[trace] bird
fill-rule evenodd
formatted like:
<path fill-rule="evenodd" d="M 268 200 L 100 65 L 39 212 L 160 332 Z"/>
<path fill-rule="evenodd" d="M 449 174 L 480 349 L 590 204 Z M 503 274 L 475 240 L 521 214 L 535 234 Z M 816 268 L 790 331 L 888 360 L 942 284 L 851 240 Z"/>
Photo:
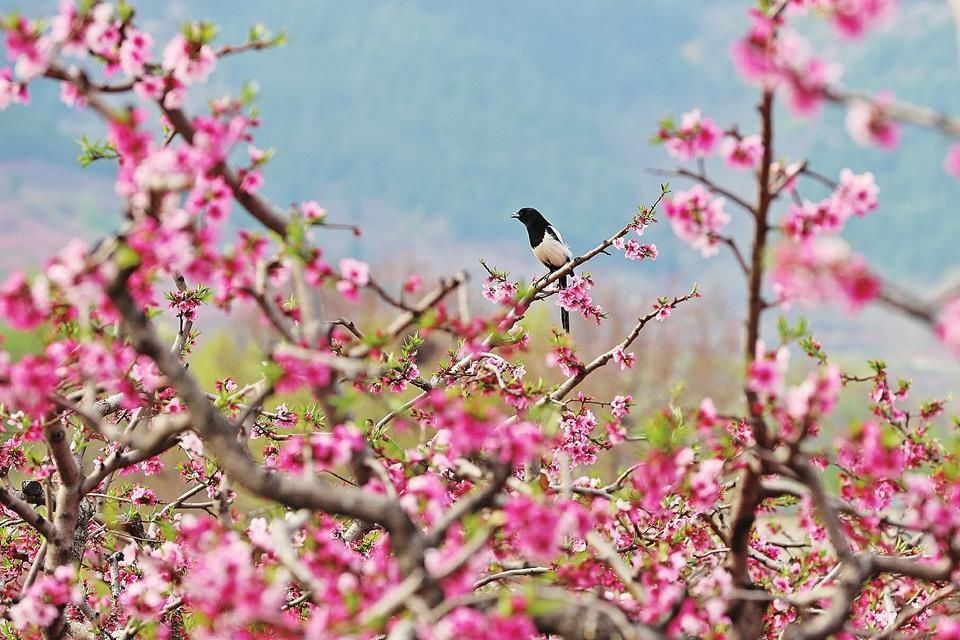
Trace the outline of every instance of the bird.
<path fill-rule="evenodd" d="M 534 255 L 551 273 L 561 268 L 573 259 L 573 254 L 571 250 L 555 227 L 536 209 L 525 206 L 510 216 L 524 224 L 527 230 L 532 251 Z M 569 310 L 561 308 L 561 322 L 564 331 L 569 334 L 570 330 Z M 559 278 L 558 285 L 562 289 L 567 287 L 567 274 Z"/>

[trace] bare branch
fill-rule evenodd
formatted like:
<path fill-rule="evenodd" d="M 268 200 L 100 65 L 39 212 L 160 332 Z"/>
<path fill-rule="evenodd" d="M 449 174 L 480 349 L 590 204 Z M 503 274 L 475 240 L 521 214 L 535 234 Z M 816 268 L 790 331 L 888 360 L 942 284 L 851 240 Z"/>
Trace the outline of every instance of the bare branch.
<path fill-rule="evenodd" d="M 924 106 L 916 105 L 897 101 L 885 104 L 883 108 L 884 113 L 894 119 L 922 127 L 936 129 L 951 137 L 960 137 L 960 119 Z M 839 87 L 833 87 L 824 91 L 824 96 L 831 101 L 848 105 L 855 102 L 875 104 L 875 98 L 869 95 Z"/>
<path fill-rule="evenodd" d="M 1 504 L 15 513 L 27 524 L 32 527 L 45 538 L 50 539 L 55 531 L 51 522 L 35 511 L 31 505 L 21 499 L 5 487 L 0 484 L 0 504 Z"/>
<path fill-rule="evenodd" d="M 682 167 L 672 170 L 648 169 L 649 173 L 656 175 L 668 177 L 682 177 L 699 183 L 715 194 L 722 196 L 726 198 L 748 212 L 753 216 L 757 215 L 755 207 L 737 194 L 727 189 L 710 179 L 704 173 L 696 173 Z"/>

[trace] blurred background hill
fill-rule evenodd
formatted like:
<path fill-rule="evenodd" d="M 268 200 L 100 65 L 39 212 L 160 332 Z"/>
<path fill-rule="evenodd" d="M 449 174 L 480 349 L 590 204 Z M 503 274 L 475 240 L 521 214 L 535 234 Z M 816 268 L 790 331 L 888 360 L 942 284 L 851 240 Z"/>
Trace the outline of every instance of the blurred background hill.
<path fill-rule="evenodd" d="M 699 107 L 725 127 L 738 121 L 745 134 L 756 130 L 752 106 L 757 94 L 735 77 L 728 44 L 745 30 L 748 0 L 684 0 L 492 0 L 487 2 L 286 0 L 270 3 L 229 0 L 140 2 L 141 23 L 169 38 L 186 18 L 213 20 L 223 28 L 217 42 L 240 42 L 256 21 L 290 35 L 287 47 L 223 60 L 206 91 L 206 98 L 237 92 L 245 81 L 258 81 L 263 125 L 256 144 L 279 151 L 266 170 L 265 194 L 280 204 L 315 198 L 330 211 L 331 220 L 361 223 L 365 238 L 331 237 L 332 255 L 348 251 L 383 267 L 422 265 L 435 272 L 466 265 L 479 277 L 478 258 L 527 274 L 536 273 L 521 230 L 506 215 L 522 206 L 537 206 L 560 227 L 575 250 L 584 251 L 658 194 L 660 179 L 646 170 L 672 166 L 662 149 L 647 144 L 659 118 Z M 777 155 L 787 159 L 811 156 L 818 170 L 830 176 L 843 167 L 874 171 L 881 189 L 881 210 L 848 226 L 847 238 L 885 275 L 913 289 L 932 284 L 955 269 L 960 228 L 960 184 L 941 171 L 949 141 L 929 132 L 906 130 L 897 153 L 858 149 L 843 130 L 843 113 L 828 106 L 823 117 L 804 120 L 785 115 L 779 122 Z M 101 138 L 103 125 L 60 104 L 55 86 L 37 86 L 30 109 L 13 106 L 0 115 L 0 272 L 39 263 L 74 234 L 92 238 L 115 227 L 118 209 L 109 166 L 79 168 L 75 141 L 83 134 Z M 843 84 L 862 90 L 892 89 L 899 97 L 960 114 L 960 72 L 954 23 L 941 0 L 904 0 L 898 20 L 857 43 L 839 42 L 824 24 L 810 20 L 800 26 L 827 58 L 844 64 Z M 611 257 L 594 269 L 610 273 L 603 283 L 621 301 L 649 308 L 652 293 L 680 292 L 696 279 L 717 302 L 738 309 L 742 288 L 731 257 L 722 254 L 708 264 L 673 238 L 666 224 L 650 232 L 662 250 L 658 262 L 639 265 Z M 938 360 L 938 349 L 925 331 L 881 310 L 852 318 L 830 312 L 821 315 L 824 341 L 854 358 L 886 354 L 906 372 L 928 377 L 934 387 L 957 381 L 957 368 Z M 0 13 L 18 8 L 32 15 L 55 11 L 55 1 L 0 0 Z M 813 184 L 803 194 L 814 200 L 822 195 Z M 688 186 L 673 179 L 674 190 Z"/>

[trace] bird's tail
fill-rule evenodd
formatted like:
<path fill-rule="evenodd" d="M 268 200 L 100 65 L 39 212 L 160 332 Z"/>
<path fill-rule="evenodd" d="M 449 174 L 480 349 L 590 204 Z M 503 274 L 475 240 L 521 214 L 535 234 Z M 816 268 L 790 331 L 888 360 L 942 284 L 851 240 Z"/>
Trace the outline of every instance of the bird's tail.
<path fill-rule="evenodd" d="M 561 322 L 563 330 L 568 334 L 570 333 L 570 318 L 568 309 L 561 308 Z M 563 276 L 559 278 L 559 288 L 562 289 L 566 288 L 567 284 L 567 276 Z"/>

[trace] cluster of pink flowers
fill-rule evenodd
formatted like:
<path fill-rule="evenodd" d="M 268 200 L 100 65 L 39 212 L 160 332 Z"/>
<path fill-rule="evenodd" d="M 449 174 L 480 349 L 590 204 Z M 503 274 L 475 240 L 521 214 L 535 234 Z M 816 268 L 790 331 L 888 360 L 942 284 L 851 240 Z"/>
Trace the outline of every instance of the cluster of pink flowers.
<path fill-rule="evenodd" d="M 151 36 L 133 27 L 127 27 L 124 35 L 124 39 L 119 51 L 119 64 L 124 73 L 132 77 L 141 75 L 146 65 L 151 59 L 151 49 L 153 42 Z"/>
<path fill-rule="evenodd" d="M 501 640 L 505 638 L 515 638 L 519 639 L 535 637 L 538 633 L 528 617 L 524 615 L 522 611 L 508 615 L 497 614 L 489 615 L 468 607 L 458 607 L 445 617 L 441 625 L 427 637 L 431 640 L 458 640 L 467 638 L 478 640 Z M 522 600 L 516 603 L 522 605 Z"/>
<path fill-rule="evenodd" d="M 409 383 L 418 379 L 420 372 L 415 360 L 416 352 L 401 358 L 396 365 L 388 368 L 377 378 L 369 382 L 367 389 L 370 393 L 380 394 L 386 389 L 393 393 L 402 393 L 407 387 Z"/>
<path fill-rule="evenodd" d="M 747 413 L 733 416 L 729 396 L 688 405 L 680 394 L 629 422 L 633 399 L 592 377 L 601 398 L 577 388 L 585 369 L 569 336 L 556 332 L 546 361 L 569 380 L 557 387 L 528 375 L 521 355 L 536 338 L 512 330 L 525 308 L 488 318 L 462 319 L 436 304 L 403 346 L 363 318 L 370 354 L 353 360 L 354 335 L 338 329 L 313 340 L 290 296 L 302 269 L 307 286 L 333 288 L 352 301 L 371 283 L 369 265 L 346 257 L 333 270 L 310 244 L 310 226 L 325 222 L 326 213 L 315 200 L 302 202 L 290 217 L 268 225 L 276 234 L 241 232 L 229 250 L 220 243 L 233 200 L 257 200 L 269 154 L 253 144 L 257 118 L 230 98 L 212 101 L 209 114 L 189 119 L 194 134 L 159 140 L 143 107 L 107 117 L 109 143 L 120 158 L 116 185 L 129 213 L 122 233 L 96 250 L 74 241 L 35 275 L 13 274 L 0 288 L 0 318 L 17 329 L 41 330 L 43 347 L 18 358 L 0 349 L 0 475 L 27 478 L 48 491 L 65 487 L 63 461 L 40 444 L 67 429 L 70 447 L 96 450 L 81 471 L 97 477 L 96 500 L 123 504 L 122 525 L 135 542 L 94 520 L 65 539 L 84 542 L 82 560 L 24 579 L 52 521 L 31 528 L 27 509 L 44 501 L 24 483 L 25 507 L 4 494 L 3 520 L 15 528 L 0 551 L 0 597 L 14 626 L 32 637 L 64 616 L 86 632 L 117 635 L 141 626 L 158 637 L 321 638 L 391 634 L 409 624 L 422 638 L 534 638 L 555 603 L 538 602 L 540 587 L 602 606 L 624 624 L 651 624 L 668 637 L 726 638 L 744 593 L 764 594 L 763 633 L 777 638 L 804 615 L 789 599 L 825 584 L 839 557 L 829 546 L 818 501 L 804 495 L 796 508 L 797 541 L 785 546 L 783 522 L 761 517 L 741 538 L 723 531 L 746 477 L 761 484 L 752 515 L 780 510 L 776 478 L 802 484 L 799 475 L 762 470 L 803 463 L 839 476 L 843 532 L 856 550 L 935 566 L 960 525 L 960 486 L 948 473 L 956 456 L 931 435 L 946 402 L 907 406 L 908 383 L 891 386 L 882 363 L 872 362 L 873 376 L 844 377 L 811 334 L 787 327 L 773 349 L 759 341 L 746 364 Z M 137 96 L 163 105 L 174 120 L 190 86 L 205 81 L 217 62 L 210 25 L 189 25 L 164 47 L 160 66 L 152 60 L 152 36 L 138 30 L 123 4 L 65 2 L 52 22 L 13 18 L 4 24 L 13 70 L 0 69 L 0 108 L 26 99 L 25 81 L 48 68 L 54 55 L 85 55 L 108 74 L 125 73 Z M 878 208 L 874 176 L 845 170 L 828 198 L 791 207 L 782 225 L 788 240 L 774 251 L 771 280 L 779 300 L 843 298 L 854 309 L 877 295 L 880 283 L 836 235 L 850 218 Z M 256 379 L 239 370 L 206 388 L 173 360 L 138 353 L 113 282 L 129 268 L 134 273 L 122 284 L 149 318 L 194 320 L 209 291 L 217 304 L 252 303 L 282 336 Z M 786 86 L 796 110 L 809 111 L 818 105 L 831 73 L 777 20 L 756 12 L 750 36 L 735 46 L 741 68 L 767 87 Z M 755 171 L 764 158 L 761 136 L 724 132 L 696 110 L 659 133 L 671 156 L 690 161 L 718 151 L 730 167 Z M 873 634 L 892 623 L 891 606 L 903 611 L 934 593 L 935 582 L 885 574 L 864 584 L 843 633 Z M 714 254 L 730 219 L 708 190 L 696 187 L 665 199 L 664 209 L 678 235 L 706 255 Z M 175 466 L 167 454 L 137 457 L 140 436 L 157 434 L 164 423 L 193 429 L 160 438 L 180 462 L 174 475 L 215 502 L 219 517 L 187 515 L 184 502 L 162 504 L 151 482 L 133 483 L 133 474 L 153 476 Z M 844 385 L 872 381 L 867 419 L 819 453 L 811 452 L 822 421 L 834 411 Z M 793 0 L 792 9 L 815 7 L 851 36 L 878 20 L 892 2 L 880 0 Z M 224 441 L 194 409 L 206 396 L 232 446 L 244 439 L 243 463 L 260 465 L 257 483 L 214 462 Z M 598 321 L 604 311 L 591 300 L 592 278 L 577 274 L 557 295 L 557 305 Z M 454 335 L 429 384 L 421 376 L 416 348 L 436 330 Z M 936 330 L 947 347 L 960 355 L 960 299 L 939 310 Z M 875 514 L 896 504 L 907 526 L 932 536 L 913 547 Z M 818 365 L 796 384 L 787 384 L 788 344 L 796 342 Z M 493 302 L 515 305 L 519 285 L 492 271 L 482 291 Z M 853 126 L 865 141 L 884 144 L 888 103 Z M 630 339 L 598 357 L 608 374 L 636 366 Z M 771 166 L 771 196 L 793 189 L 801 163 Z M 621 237 L 613 244 L 631 260 L 656 259 L 657 246 Z M 263 493 L 275 506 L 248 512 L 229 485 Z M 63 100 L 79 108 L 96 103 L 81 82 L 61 85 Z M 635 456 L 626 469 L 598 467 L 604 451 L 630 439 L 613 454 Z M 658 298 L 642 321 L 667 318 L 683 298 Z M 289 501 L 268 491 L 279 480 L 311 485 Z M 196 289 L 168 293 L 165 311 L 158 290 L 181 273 Z M 905 624 L 903 633 L 930 631 L 937 607 Z M 303 395 L 305 387 L 324 407 L 301 405 L 301 396 L 258 397 L 262 391 Z M 639 236 L 654 217 L 644 208 L 631 222 Z M 115 395 L 105 413 L 86 415 L 80 409 Z M 421 280 L 411 275 L 402 284 L 405 295 L 417 293 Z M 940 638 L 960 636 L 950 622 L 936 624 Z M 743 572 L 733 568 L 734 542 L 742 545 Z M 352 535 L 370 513 L 378 528 Z M 65 555 L 57 537 L 49 536 L 47 553 Z M 416 578 L 417 597 L 395 602 Z M 402 401 L 410 383 L 428 390 Z M 330 502 L 308 499 L 329 488 Z M 960 173 L 960 150 L 947 169 Z M 249 163 L 231 166 L 243 148 Z M 799 456 L 776 458 L 795 444 Z M 556 429 L 548 415 L 562 405 Z M 343 393 L 328 393 L 344 377 Z M 343 407 L 356 417 L 335 417 Z"/>
<path fill-rule="evenodd" d="M 829 235 L 841 232 L 847 220 L 852 216 L 862 217 L 878 207 L 878 189 L 872 173 L 855 174 L 849 169 L 842 169 L 840 176 L 840 181 L 833 193 L 826 198 L 816 203 L 806 200 L 791 206 L 782 223 L 783 230 L 789 238 L 798 241 L 817 235 Z"/>
<path fill-rule="evenodd" d="M 664 211 L 675 233 L 694 248 L 700 251 L 705 258 L 714 255 L 718 252 L 718 235 L 730 221 L 730 217 L 724 210 L 725 199 L 716 197 L 701 185 L 696 185 L 687 191 L 680 191 L 664 200 Z"/>
<path fill-rule="evenodd" d="M 751 26 L 746 36 L 734 43 L 732 51 L 736 67 L 744 78 L 757 82 L 768 88 L 784 86 L 787 91 L 790 105 L 794 112 L 803 115 L 811 115 L 819 109 L 824 99 L 824 92 L 830 83 L 836 79 L 837 71 L 821 59 L 806 55 L 806 44 L 797 36 L 783 27 L 782 17 L 773 18 L 757 10 L 750 10 Z"/>
<path fill-rule="evenodd" d="M 625 240 L 621 237 L 614 240 L 613 245 L 616 248 L 624 251 L 624 257 L 629 260 L 634 260 L 655 259 L 659 256 L 659 251 L 656 244 L 642 244 L 633 238 Z"/>
<path fill-rule="evenodd" d="M 635 365 L 636 357 L 633 352 L 625 352 L 623 348 L 618 345 L 613 351 L 613 359 L 619 366 L 622 371 L 632 368 Z"/>
<path fill-rule="evenodd" d="M 889 19 L 897 7 L 897 0 L 791 0 L 790 5 L 791 10 L 803 13 L 812 8 L 816 13 L 827 16 L 833 23 L 838 33 L 847 38 L 857 38 L 863 35 L 866 30 Z"/>
<path fill-rule="evenodd" d="M 809 416 L 823 416 L 832 413 L 840 394 L 842 383 L 840 369 L 835 365 L 829 365 L 812 373 L 799 385 L 788 390 L 784 401 L 785 407 L 789 415 L 796 420 Z"/>
<path fill-rule="evenodd" d="M 162 64 L 163 69 L 171 74 L 178 81 L 186 86 L 205 82 L 216 66 L 217 59 L 215 53 L 209 44 L 197 44 L 188 40 L 181 32 L 175 36 L 166 46 L 163 53 Z"/>
<path fill-rule="evenodd" d="M 575 350 L 565 344 L 559 344 L 546 355 L 546 364 L 551 367 L 559 367 L 563 375 L 568 376 L 576 375 L 583 366 L 583 364 L 576 355 Z"/>
<path fill-rule="evenodd" d="M 604 314 L 601 306 L 594 304 L 588 292 L 593 286 L 593 279 L 587 275 L 575 275 L 570 280 L 567 287 L 559 291 L 556 304 L 565 310 L 581 313 L 586 319 L 593 319 L 598 325 Z"/>
<path fill-rule="evenodd" d="M 16 16 L 12 28 L 6 29 L 6 50 L 8 59 L 15 62 L 14 70 L 17 76 L 24 81 L 28 81 L 42 74 L 50 64 L 53 52 L 54 42 L 50 36 L 42 34 L 38 24 L 22 16 Z"/>
<path fill-rule="evenodd" d="M 838 238 L 817 237 L 798 242 L 786 241 L 775 248 L 771 277 L 774 289 L 780 302 L 787 303 L 792 301 L 823 302 L 839 299 L 844 301 L 849 310 L 856 311 L 875 298 L 880 292 L 880 281 L 870 272 L 863 257 L 852 252 L 847 244 Z"/>
<path fill-rule="evenodd" d="M 665 123 L 657 133 L 657 139 L 664 143 L 666 149 L 671 156 L 683 161 L 688 161 L 698 157 L 705 157 L 712 153 L 723 133 L 713 120 L 707 117 L 703 117 L 697 108 L 681 116 L 679 127 L 674 127 L 669 123 Z"/>
<path fill-rule="evenodd" d="M 279 367 L 281 372 L 279 378 L 275 383 L 277 390 L 283 392 L 294 392 L 304 387 L 323 388 L 327 386 L 332 378 L 331 368 L 321 360 L 302 358 L 290 353 L 282 352 L 274 355 L 273 360 Z"/>
<path fill-rule="evenodd" d="M 321 222 L 325 220 L 327 215 L 326 209 L 322 208 L 318 202 L 314 200 L 301 202 L 301 206 L 300 208 L 306 220 L 313 222 Z"/>
<path fill-rule="evenodd" d="M 346 298 L 350 300 L 357 300 L 359 297 L 359 289 L 368 285 L 370 281 L 369 272 L 369 266 L 364 262 L 351 258 L 345 258 L 340 260 L 339 265 L 340 275 L 341 279 L 336 284 L 337 290 Z"/>
<path fill-rule="evenodd" d="M 559 554 L 561 543 L 569 536 L 582 539 L 592 527 L 589 515 L 579 503 L 574 501 L 561 501 L 541 503 L 526 495 L 517 495 L 510 498 L 504 508 L 506 519 L 505 532 L 512 537 L 513 541 L 520 553 L 537 561 L 550 562 Z"/>
<path fill-rule="evenodd" d="M 345 465 L 357 453 L 363 450 L 365 443 L 364 434 L 350 425 L 335 425 L 330 432 L 313 433 L 308 438 L 298 435 L 292 436 L 282 444 L 274 466 L 278 469 L 300 475 L 309 464 L 316 471 L 333 469 Z"/>
<path fill-rule="evenodd" d="M 656 515 L 663 514 L 668 510 L 663 503 L 665 498 L 676 492 L 678 486 L 682 481 L 688 469 L 694 463 L 694 452 L 689 448 L 684 448 L 677 451 L 671 452 L 654 449 L 649 452 L 645 459 L 631 477 L 633 486 L 640 494 L 640 507 L 649 514 Z"/>
<path fill-rule="evenodd" d="M 739 169 L 754 169 L 758 167 L 762 159 L 763 153 L 763 145 L 759 135 L 754 134 L 746 136 L 726 136 L 721 144 L 720 153 L 729 167 Z"/>
<path fill-rule="evenodd" d="M 846 125 L 848 132 L 853 140 L 860 146 L 877 146 L 886 150 L 891 150 L 896 147 L 899 139 L 899 125 L 888 114 L 889 105 L 893 103 L 893 94 L 889 92 L 880 92 L 873 101 L 868 101 L 859 99 L 853 100 L 847 110 Z"/>
<path fill-rule="evenodd" d="M 58 608 L 76 601 L 80 596 L 80 586 L 75 584 L 75 570 L 72 565 L 58 566 L 52 574 L 42 575 L 27 589 L 22 599 L 9 610 L 10 619 L 18 629 L 25 630 L 32 626 L 44 628 L 51 624 L 58 615 Z"/>
<path fill-rule="evenodd" d="M 496 275 L 489 275 L 482 288 L 482 293 L 483 297 L 492 302 L 502 304 L 508 304 L 513 302 L 516 297 L 518 290 L 517 283 Z"/>
<path fill-rule="evenodd" d="M 777 398 L 783 394 L 785 377 L 789 361 L 789 352 L 784 346 L 772 351 L 766 350 L 765 345 L 760 341 L 756 346 L 756 357 L 750 364 L 747 376 L 747 388 L 756 393 L 764 400 L 770 398 Z"/>
<path fill-rule="evenodd" d="M 592 440 L 591 435 L 598 424 L 596 418 L 590 410 L 584 410 L 579 413 L 568 413 L 561 420 L 560 425 L 561 433 L 558 447 L 553 450 L 557 453 L 564 453 L 568 458 L 570 463 L 574 465 L 590 465 L 597 461 L 598 445 Z"/>
<path fill-rule="evenodd" d="M 14 81 L 12 71 L 8 68 L 0 68 L 0 111 L 4 110 L 11 104 L 27 104 L 29 101 L 29 95 L 25 84 Z"/>

